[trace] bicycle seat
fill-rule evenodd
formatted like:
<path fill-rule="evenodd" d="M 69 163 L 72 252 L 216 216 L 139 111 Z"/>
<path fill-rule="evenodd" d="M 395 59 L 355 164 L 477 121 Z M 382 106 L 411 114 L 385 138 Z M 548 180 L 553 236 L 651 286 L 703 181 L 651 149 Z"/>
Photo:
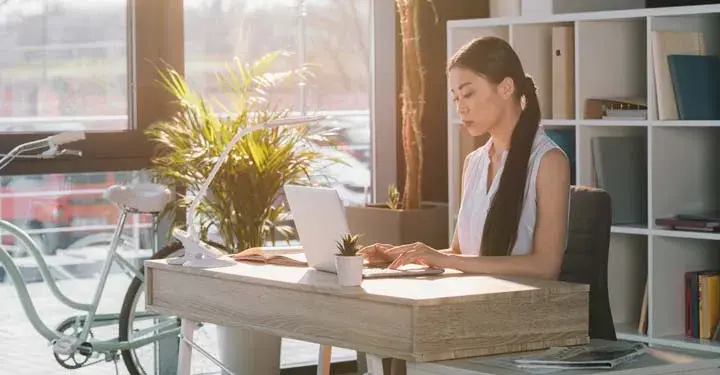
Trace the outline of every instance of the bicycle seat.
<path fill-rule="evenodd" d="M 173 197 L 173 193 L 164 185 L 152 183 L 139 183 L 131 185 L 114 185 L 106 189 L 105 194 L 106 199 L 122 207 L 143 213 L 158 213 L 162 211 L 165 206 Z"/>

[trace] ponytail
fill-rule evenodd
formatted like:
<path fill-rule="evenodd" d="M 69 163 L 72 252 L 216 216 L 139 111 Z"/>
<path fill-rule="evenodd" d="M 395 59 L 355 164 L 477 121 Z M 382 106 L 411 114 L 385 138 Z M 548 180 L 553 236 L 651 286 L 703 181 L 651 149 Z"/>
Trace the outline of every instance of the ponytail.
<path fill-rule="evenodd" d="M 532 147 L 540 122 L 540 109 L 535 85 L 533 80 L 530 76 L 526 75 L 516 83 L 516 89 L 524 101 L 524 107 L 512 134 L 508 154 L 503 171 L 500 177 L 499 186 L 491 203 L 485 223 L 481 245 L 480 254 L 486 256 L 504 256 L 510 254 L 515 243 L 522 210 L 527 181 L 528 165 Z"/>

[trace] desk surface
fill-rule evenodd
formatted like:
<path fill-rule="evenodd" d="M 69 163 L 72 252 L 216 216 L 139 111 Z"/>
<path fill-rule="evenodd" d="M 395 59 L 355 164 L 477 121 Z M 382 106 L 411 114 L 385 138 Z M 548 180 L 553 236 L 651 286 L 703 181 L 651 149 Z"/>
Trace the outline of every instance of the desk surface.
<path fill-rule="evenodd" d="M 515 298 L 519 295 L 528 296 L 537 296 L 549 293 L 564 293 L 587 292 L 590 288 L 586 285 L 549 280 L 518 278 L 505 278 L 464 274 L 451 269 L 440 275 L 416 276 L 404 278 L 384 278 L 363 280 L 359 287 L 344 287 L 338 284 L 337 275 L 304 267 L 281 266 L 249 262 L 240 262 L 233 266 L 209 269 L 189 268 L 167 264 L 166 260 L 152 260 L 146 262 L 146 267 L 226 280 L 233 282 L 244 282 L 262 285 L 334 294 L 340 296 L 412 305 L 433 305 L 457 302 L 485 301 Z"/>
<path fill-rule="evenodd" d="M 226 326 L 241 326 L 291 338 L 414 361 L 428 361 L 540 349 L 552 346 L 577 345 L 588 341 L 588 286 L 555 281 L 470 275 L 453 272 L 441 275 L 365 280 L 358 287 L 341 287 L 336 275 L 303 267 L 280 266 L 246 262 L 227 267 L 203 269 L 169 265 L 163 260 L 146 261 L 147 288 L 146 301 L 148 310 Z"/>
<path fill-rule="evenodd" d="M 633 361 L 610 370 L 564 370 L 550 373 L 560 375 L 638 375 L 661 374 L 681 374 L 715 375 L 720 374 L 720 354 L 711 352 L 654 347 L 646 353 L 637 358 Z M 495 362 L 495 359 L 526 355 L 526 353 L 508 355 L 434 362 L 430 363 L 408 363 L 408 375 L 528 375 L 533 373 L 505 367 L 505 363 Z"/>

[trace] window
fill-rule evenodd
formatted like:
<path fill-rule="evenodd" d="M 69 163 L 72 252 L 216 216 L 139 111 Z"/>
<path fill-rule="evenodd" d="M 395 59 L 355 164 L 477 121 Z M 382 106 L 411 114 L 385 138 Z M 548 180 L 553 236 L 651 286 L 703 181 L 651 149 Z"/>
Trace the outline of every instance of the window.
<path fill-rule="evenodd" d="M 311 64 L 314 75 L 307 84 L 288 88 L 274 94 L 286 108 L 298 113 L 327 115 L 326 124 L 339 129 L 339 148 L 327 152 L 346 161 L 332 168 L 330 173 L 342 198 L 349 204 L 363 204 L 366 200 L 366 194 L 371 187 L 370 68 L 370 38 L 371 0 L 185 0 L 185 69 L 188 82 L 204 94 L 223 98 L 222 89 L 215 80 L 214 73 L 223 70 L 236 57 L 243 62 L 252 62 L 269 52 L 284 50 L 293 54 L 277 67 L 283 70 L 297 68 L 304 64 Z"/>
<path fill-rule="evenodd" d="M 128 117 L 127 0 L 86 1 L 82 0 L 0 0 L 0 133 L 76 131 L 80 130 L 111 131 L 128 129 Z"/>

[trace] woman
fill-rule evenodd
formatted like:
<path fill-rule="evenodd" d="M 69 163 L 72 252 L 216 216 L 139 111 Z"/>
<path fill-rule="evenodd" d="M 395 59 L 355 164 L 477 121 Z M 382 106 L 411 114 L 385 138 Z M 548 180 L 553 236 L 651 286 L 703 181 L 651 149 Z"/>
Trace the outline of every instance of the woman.
<path fill-rule="evenodd" d="M 422 243 L 393 246 L 382 244 L 372 245 L 360 251 L 372 262 L 377 261 L 392 262 L 390 267 L 395 268 L 412 262 L 435 267 L 455 269 L 463 272 L 553 279 L 558 277 L 566 244 L 569 197 L 570 166 L 566 155 L 539 127 L 541 115 L 533 79 L 526 75 L 517 55 L 508 43 L 496 37 L 482 37 L 474 40 L 461 48 L 448 62 L 448 74 L 449 84 L 457 112 L 466 131 L 473 137 L 489 133 L 488 143 L 467 155 L 462 172 L 463 193 L 455 234 L 450 249 L 434 249 Z"/>

